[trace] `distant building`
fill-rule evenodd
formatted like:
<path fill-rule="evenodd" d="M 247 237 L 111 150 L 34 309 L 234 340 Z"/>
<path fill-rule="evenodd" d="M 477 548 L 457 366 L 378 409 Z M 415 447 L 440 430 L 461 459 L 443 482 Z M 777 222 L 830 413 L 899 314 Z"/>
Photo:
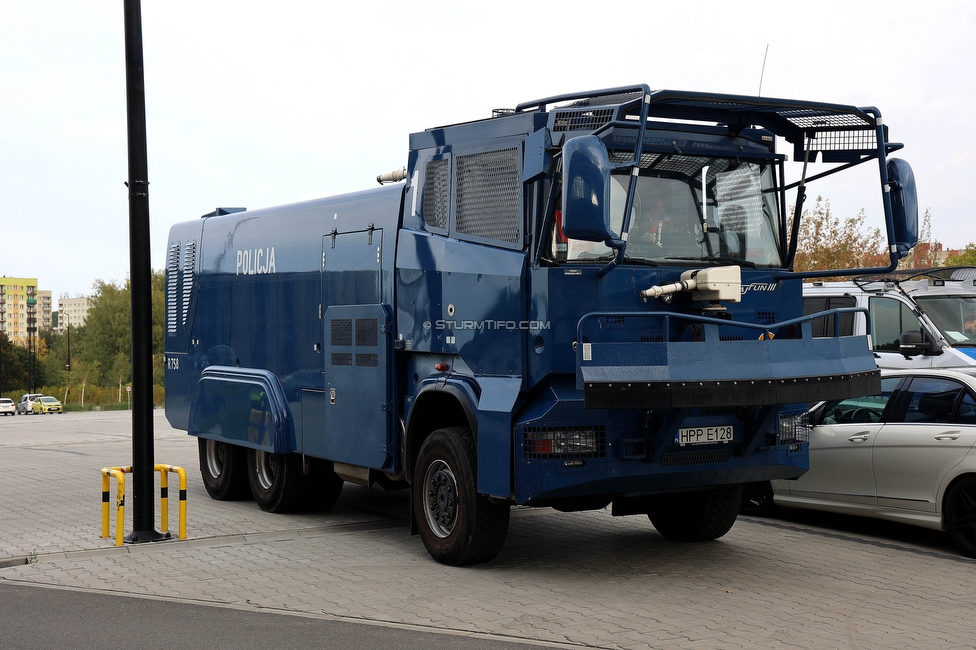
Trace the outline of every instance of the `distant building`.
<path fill-rule="evenodd" d="M 52 312 L 52 292 L 49 290 L 37 290 L 37 313 L 40 329 L 51 331 L 53 329 Z"/>
<path fill-rule="evenodd" d="M 80 327 L 85 324 L 90 306 L 90 298 L 86 296 L 82 296 L 73 298 L 68 298 L 66 294 L 62 294 L 59 298 L 58 303 L 58 331 L 61 332 L 65 331 L 67 327 Z"/>
<path fill-rule="evenodd" d="M 18 345 L 27 346 L 29 334 L 36 335 L 39 328 L 43 327 L 44 303 L 43 298 L 39 301 L 39 295 L 47 294 L 47 326 L 50 327 L 51 291 L 38 292 L 37 278 L 14 278 L 5 276 L 0 278 L 0 330 L 5 333 L 10 341 Z"/>

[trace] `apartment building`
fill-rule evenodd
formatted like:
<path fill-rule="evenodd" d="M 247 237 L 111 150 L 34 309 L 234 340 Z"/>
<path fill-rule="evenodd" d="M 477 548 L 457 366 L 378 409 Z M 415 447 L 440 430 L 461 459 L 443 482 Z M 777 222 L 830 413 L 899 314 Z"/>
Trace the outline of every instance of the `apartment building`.
<path fill-rule="evenodd" d="M 43 301 L 38 305 L 39 295 L 36 278 L 15 278 L 3 276 L 0 280 L 0 328 L 15 345 L 27 346 L 29 334 L 36 335 L 38 328 L 42 326 L 43 310 Z M 47 300 L 48 327 L 50 327 L 51 292 L 46 290 Z"/>
<path fill-rule="evenodd" d="M 71 298 L 67 297 L 67 294 L 61 294 L 58 300 L 58 332 L 64 332 L 68 326 L 75 328 L 80 327 L 85 324 L 90 306 L 90 298 L 86 296 L 82 296 Z"/>

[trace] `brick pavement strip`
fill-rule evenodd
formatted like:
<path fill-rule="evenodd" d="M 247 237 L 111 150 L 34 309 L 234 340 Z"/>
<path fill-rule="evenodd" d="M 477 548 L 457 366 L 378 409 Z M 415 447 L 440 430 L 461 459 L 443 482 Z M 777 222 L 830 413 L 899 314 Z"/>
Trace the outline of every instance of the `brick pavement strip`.
<path fill-rule="evenodd" d="M 188 474 L 188 539 L 117 548 L 100 536 L 100 474 L 102 466 L 126 464 L 130 451 L 127 414 L 77 414 L 0 419 L 0 522 L 0 581 L 181 600 L 219 605 L 551 643 L 608 648 L 820 648 L 973 647 L 971 613 L 976 597 L 976 564 L 945 547 L 816 526 L 791 520 L 742 518 L 722 540 L 700 544 L 671 544 L 658 535 L 644 517 L 612 518 L 606 511 L 566 514 L 548 510 L 514 509 L 508 540 L 498 559 L 486 565 L 457 569 L 435 564 L 406 526 L 406 495 L 349 488 L 332 512 L 270 516 L 249 502 L 219 503 L 209 499 L 198 476 L 196 441 L 168 427 L 159 412 L 156 418 L 156 461 L 185 466 Z M 22 563 L 35 552 L 36 563 Z"/>

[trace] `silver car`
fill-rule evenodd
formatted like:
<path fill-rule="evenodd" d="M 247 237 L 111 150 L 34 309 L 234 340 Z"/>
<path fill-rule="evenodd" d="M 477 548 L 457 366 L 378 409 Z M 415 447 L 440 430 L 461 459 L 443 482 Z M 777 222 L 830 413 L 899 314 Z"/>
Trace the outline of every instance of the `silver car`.
<path fill-rule="evenodd" d="M 877 518 L 946 531 L 953 542 L 969 557 L 976 556 L 976 369 L 953 369 L 899 370 L 882 371 L 882 392 L 878 395 L 824 403 L 811 411 L 810 470 L 797 480 L 773 480 L 770 485 L 752 484 L 743 505 L 743 513 L 762 511 L 773 504 Z"/>
<path fill-rule="evenodd" d="M 43 396 L 41 393 L 30 393 L 23 395 L 17 405 L 17 412 L 21 414 L 33 414 L 33 402 Z"/>

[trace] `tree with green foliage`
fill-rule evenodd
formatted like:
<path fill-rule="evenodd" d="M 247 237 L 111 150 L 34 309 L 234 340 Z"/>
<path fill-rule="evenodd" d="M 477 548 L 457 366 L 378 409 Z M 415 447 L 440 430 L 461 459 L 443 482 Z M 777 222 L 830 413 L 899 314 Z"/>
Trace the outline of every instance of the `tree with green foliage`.
<path fill-rule="evenodd" d="M 19 347 L 14 345 L 4 332 L 0 332 L 0 394 L 5 394 L 9 392 L 22 390 L 28 385 L 28 374 L 17 351 Z"/>
<path fill-rule="evenodd" d="M 862 209 L 856 216 L 843 219 L 833 214 L 828 201 L 818 196 L 813 207 L 803 211 L 799 228 L 797 252 L 793 268 L 798 271 L 872 267 L 888 265 L 889 260 L 885 250 L 884 239 L 880 229 L 865 230 L 866 215 Z"/>
<path fill-rule="evenodd" d="M 930 209 L 925 209 L 919 229 L 917 244 L 907 256 L 899 261 L 898 269 L 916 269 L 931 268 L 939 266 L 938 254 L 941 249 L 939 242 L 931 239 L 931 216 Z"/>
<path fill-rule="evenodd" d="M 92 403 L 93 393 L 100 404 L 125 401 L 125 387 L 131 380 L 130 286 L 100 281 L 95 282 L 86 323 L 79 327 L 72 326 L 63 333 L 40 331 L 36 340 L 35 388 L 47 391 L 65 401 Z M 4 334 L 0 333 L 0 394 L 27 391 L 29 379 L 30 352 L 24 347 L 11 344 Z M 151 280 L 153 318 L 152 339 L 154 384 L 161 387 L 164 381 L 164 272 L 153 272 Z M 70 359 L 68 351 L 70 336 Z"/>
<path fill-rule="evenodd" d="M 966 245 L 964 250 L 957 254 L 949 256 L 946 260 L 945 265 L 948 266 L 976 266 L 976 243 L 971 242 Z"/>
<path fill-rule="evenodd" d="M 77 341 L 72 341 L 72 357 L 85 364 L 90 373 L 89 382 L 101 386 L 116 386 L 120 396 L 126 384 L 131 381 L 131 360 L 130 283 L 120 286 L 116 284 L 97 281 L 94 286 L 94 291 L 85 325 L 78 330 Z M 152 342 L 153 354 L 154 383 L 163 385 L 163 347 L 164 343 L 163 324 L 163 296 L 164 272 L 153 272 L 151 281 L 153 312 Z"/>

